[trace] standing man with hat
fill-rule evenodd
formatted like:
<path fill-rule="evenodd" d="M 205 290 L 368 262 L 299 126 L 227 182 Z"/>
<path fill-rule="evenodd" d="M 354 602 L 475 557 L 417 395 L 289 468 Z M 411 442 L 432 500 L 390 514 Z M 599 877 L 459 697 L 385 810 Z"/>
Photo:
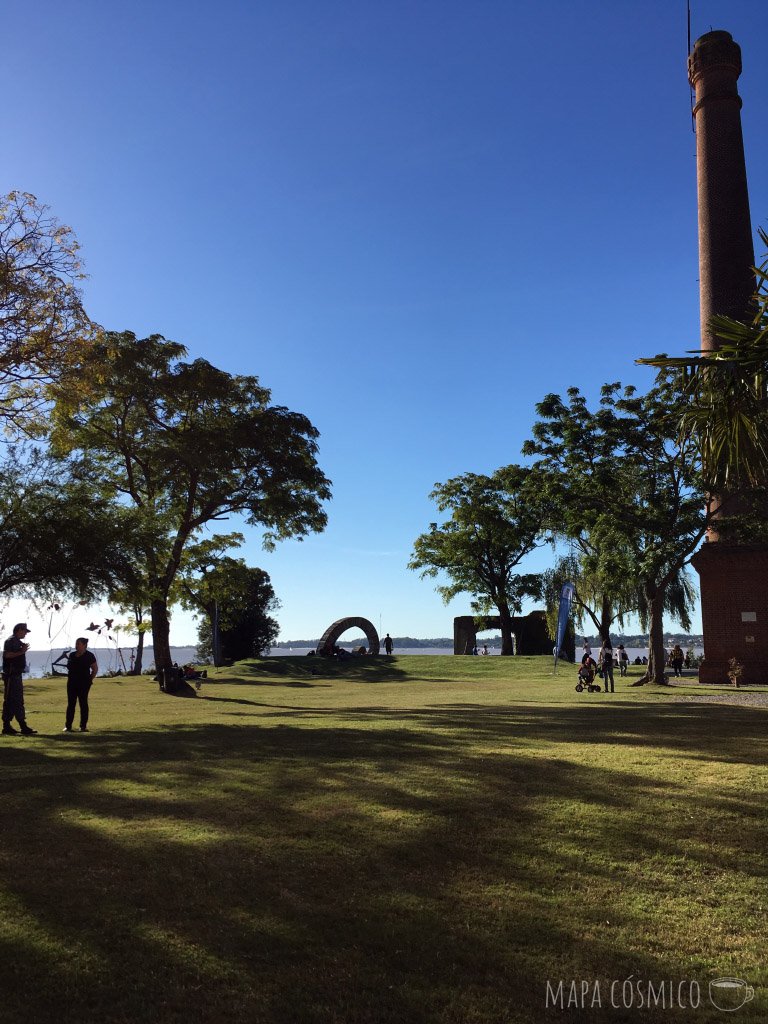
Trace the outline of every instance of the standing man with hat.
<path fill-rule="evenodd" d="M 26 652 L 30 645 L 24 642 L 26 636 L 30 631 L 25 623 L 19 623 L 14 627 L 12 636 L 4 642 L 2 673 L 4 684 L 4 696 L 2 714 L 2 735 L 18 735 L 17 731 L 10 722 L 16 717 L 22 735 L 34 735 L 37 731 L 30 728 L 26 721 L 23 686 L 23 673 L 26 668 Z"/>

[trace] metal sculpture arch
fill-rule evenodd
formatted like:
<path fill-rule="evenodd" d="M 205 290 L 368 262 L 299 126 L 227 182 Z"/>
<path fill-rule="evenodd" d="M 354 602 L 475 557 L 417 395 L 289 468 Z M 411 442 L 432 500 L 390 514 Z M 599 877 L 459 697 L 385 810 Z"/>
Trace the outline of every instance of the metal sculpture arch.
<path fill-rule="evenodd" d="M 318 643 L 317 654 L 329 656 L 333 653 L 333 649 L 341 635 L 349 629 L 356 627 L 363 631 L 368 641 L 369 654 L 378 655 L 380 651 L 380 642 L 376 629 L 370 621 L 361 617 L 347 617 L 335 621 L 325 632 Z"/>

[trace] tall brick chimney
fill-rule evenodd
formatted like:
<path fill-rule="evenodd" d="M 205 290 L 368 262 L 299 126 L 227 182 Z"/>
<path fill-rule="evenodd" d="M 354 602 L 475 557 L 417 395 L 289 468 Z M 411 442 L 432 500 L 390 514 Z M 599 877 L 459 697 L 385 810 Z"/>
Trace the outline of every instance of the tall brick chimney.
<path fill-rule="evenodd" d="M 719 346 L 708 325 L 712 314 L 724 314 L 740 320 L 749 315 L 750 300 L 755 290 L 754 255 L 740 112 L 742 104 L 736 84 L 741 71 L 741 50 L 727 31 L 711 31 L 697 40 L 688 59 L 689 80 L 695 91 L 694 115 L 696 128 L 700 282 L 701 350 L 713 351 Z M 743 683 L 768 682 L 768 546 L 724 544 L 714 529 L 692 561 L 700 577 L 705 656 L 699 675 L 701 682 L 728 682 L 728 662 L 735 657 L 743 666 Z"/>
<path fill-rule="evenodd" d="M 717 345 L 707 325 L 714 313 L 727 315 L 735 319 L 743 319 L 755 289 L 754 254 L 740 111 L 743 105 L 736 85 L 742 69 L 741 50 L 727 31 L 712 31 L 698 39 L 688 60 L 689 81 L 696 91 L 694 113 L 697 144 L 697 166 L 701 329 L 703 350 L 715 349 Z"/>

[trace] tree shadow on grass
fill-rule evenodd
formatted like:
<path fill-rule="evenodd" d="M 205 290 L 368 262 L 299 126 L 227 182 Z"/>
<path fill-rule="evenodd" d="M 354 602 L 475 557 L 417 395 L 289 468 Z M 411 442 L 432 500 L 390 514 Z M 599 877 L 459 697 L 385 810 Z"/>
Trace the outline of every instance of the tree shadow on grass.
<path fill-rule="evenodd" d="M 0 962 L 4 1024 L 82 1021 L 146 1024 L 240 1020 L 286 1024 L 449 1024 L 544 1020 L 545 981 L 551 978 L 686 978 L 712 951 L 691 948 L 684 916 L 708 879 L 718 879 L 728 863 L 743 862 L 744 899 L 756 889 L 766 831 L 751 794 L 704 795 L 676 780 L 649 778 L 639 770 L 601 771 L 545 747 L 532 754 L 530 739 L 609 743 L 609 723 L 567 713 L 561 730 L 547 716 L 506 708 L 491 720 L 482 709 L 435 708 L 401 718 L 386 709 L 349 709 L 381 718 L 375 728 L 282 726 L 253 729 L 216 724 L 92 735 L 79 761 L 62 765 L 54 747 L 23 747 L 23 763 L 1 747 L 0 768 L 2 847 Z M 643 937 L 662 902 L 672 920 L 682 918 L 669 950 Z M 712 936 L 712 947 L 750 957 L 744 947 L 758 940 L 733 930 Z M 661 858 L 681 867 L 642 888 L 642 866 Z M 725 755 L 739 738 L 729 731 L 707 743 Z M 589 1020 L 635 1021 L 638 1015 L 609 1009 Z M 744 717 L 741 738 L 762 734 L 762 720 Z M 708 823 L 739 819 L 743 827 L 710 835 Z M 662 716 L 639 724 L 660 726 L 664 746 L 674 725 Z M 682 720 L 704 737 L 705 723 L 692 710 Z M 490 753 L 477 746 L 492 738 L 501 748 Z M 620 710 L 613 732 L 631 721 Z M 385 729 L 385 718 L 408 725 Z M 586 1019 L 557 1012 L 552 1019 Z"/>
<path fill-rule="evenodd" d="M 604 744 L 615 746 L 662 747 L 691 757 L 765 765 L 764 732 L 768 719 L 768 709 L 741 706 L 685 704 L 644 705 L 617 702 L 613 704 L 573 706 L 566 705 L 514 704 L 497 705 L 441 704 L 405 709 L 360 707 L 330 708 L 297 708 L 283 717 L 292 718 L 327 716 L 347 720 L 376 719 L 384 715 L 387 720 L 462 734 L 473 741 L 514 742 L 521 739 L 551 742 Z"/>
<path fill-rule="evenodd" d="M 262 702 L 246 699 L 245 698 L 241 699 L 230 697 L 217 697 L 209 695 L 205 695 L 200 699 L 215 703 L 219 703 L 241 705 L 246 705 L 256 707 L 272 706 Z"/>
<path fill-rule="evenodd" d="M 314 657 L 292 657 L 286 656 L 241 663 L 238 667 L 238 671 L 247 678 L 239 680 L 235 679 L 226 681 L 252 683 L 254 678 L 296 676 L 304 676 L 312 678 L 352 680 L 362 682 L 395 682 L 406 678 L 409 674 L 398 668 L 385 658 L 371 657 L 352 657 L 345 659 Z"/>
<path fill-rule="evenodd" d="M 260 679 L 229 679 L 218 681 L 233 686 L 243 685 L 263 687 L 278 687 L 283 688 L 306 689 L 318 687 L 329 687 L 333 684 L 319 681 L 286 680 Z"/>

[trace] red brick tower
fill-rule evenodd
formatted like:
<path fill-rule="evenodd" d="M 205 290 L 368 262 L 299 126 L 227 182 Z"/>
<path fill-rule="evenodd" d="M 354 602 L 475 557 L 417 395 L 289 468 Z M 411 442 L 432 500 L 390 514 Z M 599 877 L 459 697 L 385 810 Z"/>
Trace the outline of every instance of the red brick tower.
<path fill-rule="evenodd" d="M 688 61 L 689 79 L 695 90 L 694 118 L 696 123 L 701 323 L 702 351 L 717 349 L 717 340 L 707 327 L 712 314 L 724 314 L 740 320 L 747 316 L 755 284 L 753 271 L 754 257 L 740 111 L 742 104 L 736 84 L 741 71 L 741 50 L 727 31 L 711 31 L 697 40 Z M 700 578 L 705 660 L 699 672 L 701 682 L 727 682 L 728 661 L 735 656 L 744 666 L 743 683 L 768 680 L 768 547 L 725 544 L 714 527 L 693 562 Z"/>

